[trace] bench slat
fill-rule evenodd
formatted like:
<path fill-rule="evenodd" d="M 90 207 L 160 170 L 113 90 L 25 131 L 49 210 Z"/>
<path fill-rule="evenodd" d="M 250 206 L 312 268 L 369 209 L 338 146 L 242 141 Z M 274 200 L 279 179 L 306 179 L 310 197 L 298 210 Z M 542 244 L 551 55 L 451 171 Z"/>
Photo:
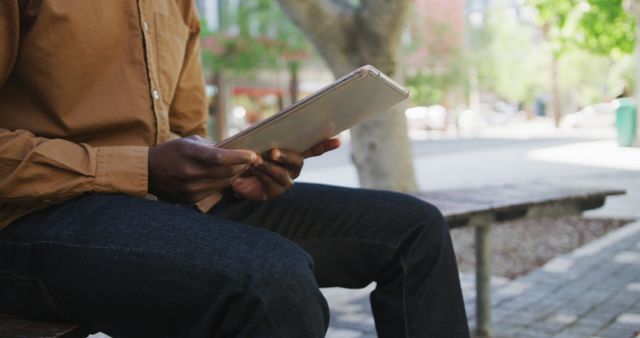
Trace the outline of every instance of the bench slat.
<path fill-rule="evenodd" d="M 5 338 L 76 338 L 88 336 L 91 332 L 75 324 L 54 322 L 50 322 L 30 320 L 5 314 L 0 314 L 0 337 Z"/>
<path fill-rule="evenodd" d="M 493 218 L 498 222 L 525 217 L 529 209 L 533 207 L 540 207 L 549 206 L 549 211 L 553 210 L 554 206 L 561 205 L 568 208 L 574 208 L 578 211 L 590 210 L 602 206 L 607 196 L 622 195 L 625 191 L 614 189 L 593 188 L 578 186 L 559 185 L 544 183 L 516 184 L 475 188 L 443 190 L 416 193 L 415 196 L 433 204 L 440 209 L 452 228 L 467 226 L 472 218 L 485 216 Z M 544 207 L 542 211 L 538 210 L 539 216 L 544 216 Z"/>

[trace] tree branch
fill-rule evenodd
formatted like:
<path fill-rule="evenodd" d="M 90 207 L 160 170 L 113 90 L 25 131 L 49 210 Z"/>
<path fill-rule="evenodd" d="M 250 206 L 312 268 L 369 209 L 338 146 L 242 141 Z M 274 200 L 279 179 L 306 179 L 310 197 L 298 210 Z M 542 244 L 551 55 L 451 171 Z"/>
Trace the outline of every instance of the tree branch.
<path fill-rule="evenodd" d="M 359 22 L 367 25 L 367 30 L 383 38 L 394 40 L 400 39 L 408 13 L 410 2 L 409 0 L 361 0 L 361 6 L 358 12 Z"/>
<path fill-rule="evenodd" d="M 305 33 L 316 45 L 326 40 L 340 35 L 342 23 L 353 20 L 355 10 L 344 3 L 333 0 L 278 0 L 282 8 L 289 16 Z"/>
<path fill-rule="evenodd" d="M 339 2 L 336 0 L 278 0 L 282 8 L 292 20 L 305 34 L 309 40 L 324 59 L 332 70 L 335 75 L 344 73 L 344 69 L 339 69 L 334 65 L 337 63 L 344 63 L 342 60 L 348 57 L 343 51 L 348 42 L 349 36 L 344 33 L 352 31 L 356 24 L 356 9 L 344 2 Z M 335 57 L 341 58 L 340 62 L 336 62 Z"/>

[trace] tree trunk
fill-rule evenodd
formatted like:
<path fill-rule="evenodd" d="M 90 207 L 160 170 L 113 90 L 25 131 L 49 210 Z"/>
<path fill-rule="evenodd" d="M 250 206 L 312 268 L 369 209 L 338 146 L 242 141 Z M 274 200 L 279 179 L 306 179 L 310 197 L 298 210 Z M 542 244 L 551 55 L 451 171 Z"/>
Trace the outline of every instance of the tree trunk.
<path fill-rule="evenodd" d="M 551 72 L 550 76 L 551 84 L 550 107 L 552 111 L 555 126 L 559 128 L 562 116 L 562 105 L 560 99 L 559 83 L 558 70 L 558 57 L 553 53 L 551 60 Z"/>
<path fill-rule="evenodd" d="M 291 103 L 292 104 L 297 102 L 299 98 L 299 79 L 298 77 L 300 65 L 298 61 L 291 61 L 289 64 L 290 79 L 289 84 L 289 88 Z"/>
<path fill-rule="evenodd" d="M 214 74 L 214 84 L 217 90 L 215 100 L 215 140 L 220 141 L 224 139 L 228 136 L 227 121 L 227 112 L 228 108 L 227 101 L 227 86 L 226 86 L 224 73 L 223 71 L 219 71 Z"/>
<path fill-rule="evenodd" d="M 396 74 L 396 67 L 401 37 L 405 25 L 409 4 L 409 0 L 361 0 L 358 6 L 349 5 L 331 0 L 279 0 L 284 10 L 297 25 L 302 29 L 331 69 L 335 77 L 339 77 L 362 65 L 371 64 L 393 78 Z M 401 109 L 397 108 L 381 114 L 351 129 L 352 157 L 358 171 L 361 187 L 411 192 L 417 189 L 405 118 Z"/>

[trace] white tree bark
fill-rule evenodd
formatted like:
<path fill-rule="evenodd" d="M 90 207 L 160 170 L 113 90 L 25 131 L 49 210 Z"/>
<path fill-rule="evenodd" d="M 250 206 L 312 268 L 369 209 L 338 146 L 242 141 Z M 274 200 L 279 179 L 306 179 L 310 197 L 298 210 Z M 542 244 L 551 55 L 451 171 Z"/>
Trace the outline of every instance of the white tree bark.
<path fill-rule="evenodd" d="M 408 12 L 409 0 L 361 0 L 359 6 L 353 6 L 342 0 L 279 0 L 280 4 L 292 20 L 301 28 L 324 59 L 336 77 L 341 76 L 362 65 L 371 64 L 392 77 L 396 75 L 398 52 Z M 358 171 L 360 182 L 363 187 L 410 192 L 415 191 L 417 187 L 404 114 L 397 108 L 361 124 L 351 129 L 353 159 Z"/>

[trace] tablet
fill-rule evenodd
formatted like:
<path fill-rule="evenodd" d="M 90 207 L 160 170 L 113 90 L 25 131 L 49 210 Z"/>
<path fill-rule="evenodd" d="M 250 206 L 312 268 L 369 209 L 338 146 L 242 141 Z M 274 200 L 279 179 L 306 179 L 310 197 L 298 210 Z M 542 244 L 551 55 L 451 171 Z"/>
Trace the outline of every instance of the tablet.
<path fill-rule="evenodd" d="M 409 91 L 398 84 L 373 66 L 368 65 L 357 69 L 278 113 L 228 138 L 217 143 L 218 147 L 229 149 L 246 149 L 261 154 L 273 148 L 286 149 L 302 152 L 324 140 L 330 138 L 364 120 L 382 112 L 409 97 Z"/>

